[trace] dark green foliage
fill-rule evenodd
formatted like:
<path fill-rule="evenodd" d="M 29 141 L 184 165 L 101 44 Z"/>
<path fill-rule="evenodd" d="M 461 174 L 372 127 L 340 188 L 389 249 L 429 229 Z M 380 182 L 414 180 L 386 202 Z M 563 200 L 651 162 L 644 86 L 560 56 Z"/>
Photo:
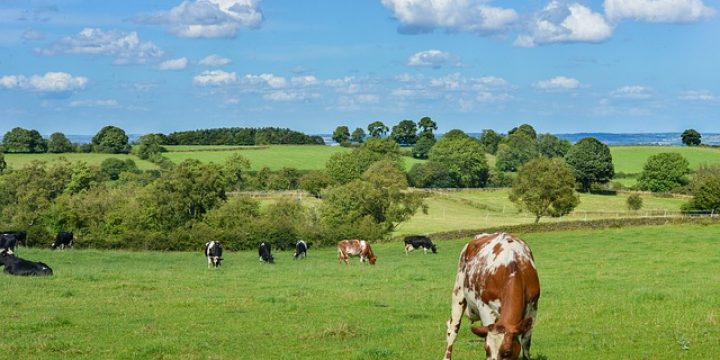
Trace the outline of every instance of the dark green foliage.
<path fill-rule="evenodd" d="M 93 145 L 91 144 L 80 144 L 79 146 L 78 144 L 75 151 L 81 153 L 91 153 L 93 150 Z"/>
<path fill-rule="evenodd" d="M 490 175 L 488 181 L 487 187 L 494 188 L 507 188 L 512 187 L 515 177 L 515 173 L 498 171 L 497 169 L 490 169 Z"/>
<path fill-rule="evenodd" d="M 104 126 L 92 139 L 93 151 L 101 153 L 112 153 L 116 154 L 121 153 L 129 153 L 131 149 L 130 145 L 128 143 L 128 137 L 123 129 L 113 126 Z"/>
<path fill-rule="evenodd" d="M 571 147 L 565 157 L 568 164 L 573 168 L 576 180 L 580 184 L 583 191 L 589 191 L 593 183 L 598 183 L 603 184 L 609 182 L 614 176 L 614 168 L 610 151 L 608 146 L 594 138 L 588 137 L 581 140 Z"/>
<path fill-rule="evenodd" d="M 636 211 L 641 209 L 643 205 L 643 201 L 639 194 L 632 194 L 628 196 L 626 203 L 629 210 Z"/>
<path fill-rule="evenodd" d="M 389 129 L 383 122 L 379 121 L 374 121 L 368 125 L 368 133 L 370 137 L 379 138 L 381 138 L 385 136 L 389 130 Z"/>
<path fill-rule="evenodd" d="M 120 178 L 120 174 L 123 172 L 139 173 L 139 170 L 137 166 L 134 161 L 130 159 L 122 160 L 115 158 L 107 158 L 101 163 L 100 167 L 100 171 L 105 178 L 112 180 L 117 180 Z"/>
<path fill-rule="evenodd" d="M 493 155 L 497 153 L 498 146 L 503 137 L 502 135 L 497 133 L 491 129 L 484 129 L 481 134 L 479 141 L 483 146 L 486 152 Z"/>
<path fill-rule="evenodd" d="M 645 191 L 660 192 L 668 192 L 678 187 L 686 185 L 689 182 L 686 176 L 690 173 L 689 162 L 683 156 L 678 153 L 661 153 L 652 156 L 647 160 L 641 173 L 637 184 L 638 188 Z"/>
<path fill-rule="evenodd" d="M 434 121 L 429 117 L 425 116 L 426 117 L 421 118 L 417 125 L 420 130 L 420 135 L 428 134 L 432 135 L 433 131 L 437 130 L 437 123 Z"/>
<path fill-rule="evenodd" d="M 189 131 L 174 132 L 168 135 L 166 145 L 249 145 L 272 144 L 311 144 L 324 145 L 324 142 L 320 136 L 311 136 L 295 131 L 289 129 L 275 128 L 271 127 L 269 128 L 225 128 L 205 129 Z"/>
<path fill-rule="evenodd" d="M 567 140 L 563 140 L 551 134 L 541 134 L 537 139 L 537 145 L 539 154 L 546 157 L 550 158 L 559 157 L 564 157 L 572 146 L 572 144 Z"/>
<path fill-rule="evenodd" d="M 430 133 L 423 133 L 419 138 L 413 148 L 412 153 L 413 157 L 420 159 L 427 159 L 432 148 L 437 141 L 434 136 Z"/>
<path fill-rule="evenodd" d="M 517 133 L 506 137 L 499 143 L 496 155 L 496 168 L 501 171 L 507 171 L 512 172 L 517 171 L 525 163 L 539 156 L 536 141 L 522 132 Z"/>
<path fill-rule="evenodd" d="M 349 128 L 346 126 L 338 126 L 334 131 L 332 135 L 332 139 L 338 143 L 344 146 L 345 146 L 349 144 L 350 136 Z"/>
<path fill-rule="evenodd" d="M 245 158 L 240 152 L 235 152 L 229 157 L 228 157 L 223 166 L 224 175 L 227 181 L 228 187 L 231 190 L 239 190 L 243 188 L 246 179 L 246 173 L 251 167 L 250 161 Z"/>
<path fill-rule="evenodd" d="M 524 134 L 532 139 L 536 139 L 537 138 L 537 134 L 535 130 L 531 125 L 527 124 L 523 124 L 518 127 L 516 127 L 512 129 L 508 132 L 508 136 L 510 136 L 517 133 L 518 134 Z"/>
<path fill-rule="evenodd" d="M 9 153 L 43 153 L 47 152 L 47 143 L 37 130 L 29 130 L 18 127 L 16 127 L 4 134 L 3 143 L 4 152 Z"/>
<path fill-rule="evenodd" d="M 694 129 L 686 129 L 681 135 L 682 143 L 688 146 L 697 146 L 701 144 L 701 140 L 702 136 L 699 132 Z"/>
<path fill-rule="evenodd" d="M 303 190 L 307 191 L 313 196 L 320 199 L 321 191 L 330 186 L 331 180 L 324 171 L 311 171 L 300 178 L 298 187 Z"/>
<path fill-rule="evenodd" d="M 154 156 L 158 155 L 162 153 L 167 152 L 166 148 L 162 146 L 167 140 L 165 136 L 161 134 L 147 134 L 142 136 L 138 140 L 138 144 L 134 149 L 133 147 L 133 152 L 141 159 L 147 160 Z"/>
<path fill-rule="evenodd" d="M 408 173 L 408 179 L 411 186 L 418 188 L 450 188 L 454 186 L 454 184 L 447 167 L 440 163 L 429 161 L 428 162 L 415 164 Z"/>
<path fill-rule="evenodd" d="M 430 161 L 436 162 L 446 166 L 455 186 L 464 188 L 475 187 L 485 187 L 489 173 L 489 168 L 485 157 L 485 153 L 479 142 L 459 130 L 452 130 L 441 137 L 435 145 L 433 146 L 429 156 Z"/>
<path fill-rule="evenodd" d="M 390 137 L 394 139 L 398 144 L 405 145 L 412 145 L 416 143 L 418 138 L 417 133 L 417 127 L 414 121 L 410 120 L 401 120 L 398 125 L 393 126 L 392 131 Z"/>
<path fill-rule="evenodd" d="M 528 162 L 521 168 L 515 180 L 509 197 L 519 208 L 527 210 L 536 216 L 536 224 L 542 216 L 560 217 L 569 213 L 579 204 L 579 198 L 575 193 L 575 179 L 569 166 L 561 159 L 539 158 Z"/>
<path fill-rule="evenodd" d="M 399 145 L 391 139 L 370 138 L 358 148 L 348 153 L 337 153 L 331 156 L 326 165 L 327 174 L 336 184 L 345 184 L 360 177 L 374 162 L 385 159 L 399 163 L 402 162 Z"/>
<path fill-rule="evenodd" d="M 6 170 L 7 166 L 7 164 L 5 160 L 4 155 L 1 151 L 0 153 L 0 176 Z"/>
<path fill-rule="evenodd" d="M 62 132 L 56 132 L 51 134 L 50 138 L 48 142 L 48 152 L 53 153 L 67 153 L 73 151 L 73 145 Z"/>
<path fill-rule="evenodd" d="M 364 142 L 365 140 L 365 135 L 366 137 L 365 131 L 361 128 L 357 128 L 352 132 L 351 137 L 351 141 L 354 143 L 360 144 Z"/>
<path fill-rule="evenodd" d="M 709 211 L 715 214 L 720 213 L 720 166 L 707 167 L 703 166 L 696 173 L 692 182 L 692 193 L 693 197 L 688 203 L 683 205 L 683 210 L 687 212 L 700 211 Z"/>

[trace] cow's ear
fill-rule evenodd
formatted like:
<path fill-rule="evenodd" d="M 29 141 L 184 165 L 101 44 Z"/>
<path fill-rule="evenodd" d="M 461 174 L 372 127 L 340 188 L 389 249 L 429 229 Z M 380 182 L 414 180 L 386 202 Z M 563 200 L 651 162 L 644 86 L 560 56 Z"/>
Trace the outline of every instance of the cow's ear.
<path fill-rule="evenodd" d="M 533 325 L 533 318 L 531 317 L 526 317 L 522 322 L 520 328 L 520 332 L 525 333 L 531 330 Z"/>
<path fill-rule="evenodd" d="M 491 330 L 490 328 L 492 325 L 488 326 L 475 326 L 471 327 L 471 331 L 476 335 L 482 338 L 485 338 Z"/>

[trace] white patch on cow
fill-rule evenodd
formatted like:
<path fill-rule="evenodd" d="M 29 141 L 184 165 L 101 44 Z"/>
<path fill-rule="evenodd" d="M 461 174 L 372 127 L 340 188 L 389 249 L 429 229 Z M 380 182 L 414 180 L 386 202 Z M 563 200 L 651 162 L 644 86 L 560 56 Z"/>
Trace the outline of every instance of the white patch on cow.
<path fill-rule="evenodd" d="M 500 348 L 503 342 L 505 334 L 498 332 L 494 331 L 490 331 L 487 336 L 485 341 L 489 349 L 490 356 L 487 358 L 490 359 L 495 360 L 500 358 L 499 353 Z"/>
<path fill-rule="evenodd" d="M 503 232 L 497 235 L 483 246 L 475 257 L 468 264 L 472 272 L 480 271 L 484 274 L 494 274 L 498 268 L 506 266 L 513 262 L 529 261 L 534 268 L 530 250 L 525 243 L 518 239 L 513 239 Z M 500 252 L 495 255 L 495 248 L 500 245 Z M 482 237 L 479 234 L 477 238 Z"/>

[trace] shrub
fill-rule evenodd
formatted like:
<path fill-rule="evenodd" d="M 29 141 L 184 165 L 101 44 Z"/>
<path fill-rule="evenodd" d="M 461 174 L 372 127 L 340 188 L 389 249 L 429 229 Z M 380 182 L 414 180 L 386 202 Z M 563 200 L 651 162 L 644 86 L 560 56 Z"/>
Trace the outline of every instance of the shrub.
<path fill-rule="evenodd" d="M 446 166 L 440 163 L 429 161 L 428 162 L 415 164 L 408 173 L 408 180 L 411 186 L 418 188 L 448 188 L 453 187 L 453 181 Z"/>
<path fill-rule="evenodd" d="M 660 192 L 668 192 L 677 187 L 684 186 L 689 182 L 685 175 L 690 174 L 689 163 L 683 156 L 678 153 L 661 153 L 652 156 L 648 159 L 638 180 L 638 188 L 645 191 Z"/>
<path fill-rule="evenodd" d="M 640 210 L 643 206 L 643 201 L 639 194 L 633 194 L 628 196 L 627 201 L 626 201 L 628 209 L 631 210 L 635 211 Z"/>
<path fill-rule="evenodd" d="M 313 197 L 320 198 L 321 191 L 330 185 L 331 180 L 324 171 L 311 171 L 300 178 L 299 183 L 299 188 L 309 192 Z"/>

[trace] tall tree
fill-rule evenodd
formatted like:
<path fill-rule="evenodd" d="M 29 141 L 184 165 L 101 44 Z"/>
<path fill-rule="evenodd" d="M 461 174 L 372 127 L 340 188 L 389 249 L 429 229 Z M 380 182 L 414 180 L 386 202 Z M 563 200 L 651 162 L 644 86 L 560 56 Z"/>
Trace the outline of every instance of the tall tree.
<path fill-rule="evenodd" d="M 682 143 L 688 146 L 697 146 L 701 144 L 701 140 L 702 136 L 699 132 L 694 129 L 687 129 L 681 134 Z"/>
<path fill-rule="evenodd" d="M 575 181 L 572 171 L 562 159 L 539 158 L 531 161 L 522 166 L 514 183 L 509 198 L 521 208 L 527 210 L 535 215 L 535 223 L 538 223 L 542 216 L 560 217 L 569 213 L 579 204 L 579 197 L 574 193 Z"/>
<path fill-rule="evenodd" d="M 130 145 L 128 143 L 128 137 L 123 129 L 113 126 L 104 126 L 92 139 L 93 149 L 95 152 L 106 153 L 129 153 L 131 149 Z"/>
<path fill-rule="evenodd" d="M 351 137 L 351 141 L 355 143 L 360 144 L 364 142 L 365 140 L 365 135 L 366 137 L 365 131 L 361 128 L 357 128 L 352 132 Z"/>
<path fill-rule="evenodd" d="M 62 132 L 56 132 L 51 134 L 50 138 L 48 142 L 48 152 L 55 153 L 63 153 L 72 152 L 73 148 L 72 144 Z"/>
<path fill-rule="evenodd" d="M 3 145 L 5 153 L 43 153 L 47 151 L 47 143 L 37 130 L 28 130 L 20 127 L 16 127 L 7 132 L 4 136 L 3 141 Z"/>
<path fill-rule="evenodd" d="M 689 181 L 686 177 L 690 172 L 688 160 L 678 153 L 662 153 L 651 156 L 647 159 L 637 183 L 638 188 L 645 191 L 660 192 L 667 192 L 673 189 L 687 184 Z"/>
<path fill-rule="evenodd" d="M 546 157 L 550 158 L 559 157 L 564 157 L 572 146 L 572 145 L 569 141 L 561 139 L 551 134 L 541 134 L 537 139 L 537 143 L 539 154 Z"/>
<path fill-rule="evenodd" d="M 436 162 L 445 165 L 456 186 L 459 187 L 485 187 L 489 174 L 489 168 L 485 157 L 485 153 L 479 142 L 465 134 L 459 130 L 454 130 L 443 135 L 431 149 L 429 157 L 430 161 Z"/>
<path fill-rule="evenodd" d="M 350 135 L 349 128 L 346 126 L 337 126 L 332 135 L 332 139 L 338 143 L 339 144 L 343 145 L 347 145 L 348 144 L 350 139 Z"/>
<path fill-rule="evenodd" d="M 614 176 L 614 167 L 611 154 L 608 146 L 594 138 L 589 137 L 582 139 L 572 146 L 565 157 L 568 164 L 573 168 L 577 182 L 580 183 L 582 190 L 586 192 L 589 191 L 593 183 L 608 183 Z"/>
<path fill-rule="evenodd" d="M 383 122 L 379 121 L 375 121 L 368 125 L 368 133 L 370 137 L 381 138 L 385 136 L 389 130 L 389 129 Z"/>
<path fill-rule="evenodd" d="M 390 136 L 399 144 L 404 145 L 412 145 L 416 143 L 417 139 L 417 127 L 414 121 L 410 120 L 401 120 L 398 125 L 393 126 L 392 131 Z"/>
<path fill-rule="evenodd" d="M 486 152 L 490 154 L 496 154 L 498 146 L 503 137 L 503 136 L 497 133 L 491 129 L 484 129 L 482 132 L 479 140 L 485 149 Z"/>
<path fill-rule="evenodd" d="M 521 133 L 526 135 L 533 139 L 537 139 L 537 135 L 536 131 L 531 125 L 527 124 L 523 124 L 519 126 L 512 129 L 508 132 L 508 136 L 518 133 Z"/>
<path fill-rule="evenodd" d="M 496 168 L 501 171 L 509 171 L 513 172 L 518 170 L 525 163 L 539 156 L 537 148 L 537 144 L 535 140 L 522 132 L 518 132 L 504 138 L 498 146 L 496 154 Z"/>
<path fill-rule="evenodd" d="M 418 121 L 418 126 L 420 129 L 421 134 L 429 133 L 432 134 L 434 130 L 437 130 L 437 123 L 434 121 L 429 117 L 425 116 L 426 117 L 421 118 L 419 122 Z"/>
<path fill-rule="evenodd" d="M 414 146 L 412 151 L 413 157 L 421 159 L 427 159 L 432 148 L 437 141 L 435 138 L 435 136 L 429 133 L 423 133 L 419 138 Z"/>

